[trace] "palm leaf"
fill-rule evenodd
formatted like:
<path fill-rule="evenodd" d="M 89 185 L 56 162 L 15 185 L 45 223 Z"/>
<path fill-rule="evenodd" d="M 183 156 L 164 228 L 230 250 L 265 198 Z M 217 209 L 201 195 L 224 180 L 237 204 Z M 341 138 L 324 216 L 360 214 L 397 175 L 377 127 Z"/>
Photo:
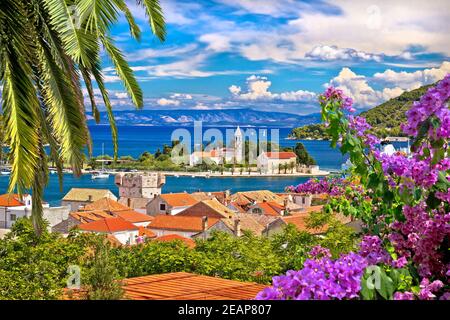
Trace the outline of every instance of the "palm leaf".
<path fill-rule="evenodd" d="M 131 98 L 134 104 L 140 109 L 143 105 L 143 95 L 141 89 L 138 84 L 135 78 L 132 70 L 123 56 L 121 52 L 118 48 L 113 45 L 112 39 L 106 36 L 102 36 L 101 40 L 106 52 L 107 52 L 111 59 L 120 78 L 123 82 L 127 91 Z"/>
<path fill-rule="evenodd" d="M 165 20 L 163 15 L 163 11 L 161 6 L 159 0 L 137 0 L 138 4 L 142 5 L 145 9 L 147 15 L 149 19 L 149 22 L 153 32 L 157 37 L 161 41 L 165 41 L 166 35 Z"/>

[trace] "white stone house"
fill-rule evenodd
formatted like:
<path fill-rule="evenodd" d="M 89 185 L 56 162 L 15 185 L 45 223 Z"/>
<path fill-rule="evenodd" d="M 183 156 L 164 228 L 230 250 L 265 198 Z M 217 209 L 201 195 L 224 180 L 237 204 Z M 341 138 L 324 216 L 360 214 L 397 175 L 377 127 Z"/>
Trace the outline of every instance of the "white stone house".
<path fill-rule="evenodd" d="M 287 172 L 292 172 L 296 167 L 296 162 L 297 158 L 295 153 L 291 152 L 262 152 L 257 159 L 257 167 L 260 172 L 264 174 L 276 174 L 284 172 L 284 170 L 282 167 L 280 171 L 280 166 L 288 165 Z"/>
<path fill-rule="evenodd" d="M 31 217 L 32 209 L 32 196 L 28 194 L 23 195 L 21 199 L 18 194 L 4 194 L 0 196 L 0 228 L 10 229 L 17 219 L 27 217 L 27 218 Z M 50 207 L 48 203 L 43 203 L 43 217 L 48 223 L 50 228 L 55 225 L 68 218 L 70 208 L 66 206 L 60 207 Z"/>

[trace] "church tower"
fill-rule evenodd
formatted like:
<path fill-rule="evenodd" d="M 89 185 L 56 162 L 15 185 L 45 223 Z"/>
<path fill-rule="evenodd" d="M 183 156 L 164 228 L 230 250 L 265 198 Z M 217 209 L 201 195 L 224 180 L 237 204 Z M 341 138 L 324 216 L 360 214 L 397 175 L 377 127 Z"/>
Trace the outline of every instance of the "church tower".
<path fill-rule="evenodd" d="M 235 132 L 234 137 L 234 151 L 236 162 L 237 164 L 242 163 L 243 159 L 244 150 L 243 145 L 243 140 L 242 142 L 243 135 L 241 130 L 239 126 L 238 126 Z"/>

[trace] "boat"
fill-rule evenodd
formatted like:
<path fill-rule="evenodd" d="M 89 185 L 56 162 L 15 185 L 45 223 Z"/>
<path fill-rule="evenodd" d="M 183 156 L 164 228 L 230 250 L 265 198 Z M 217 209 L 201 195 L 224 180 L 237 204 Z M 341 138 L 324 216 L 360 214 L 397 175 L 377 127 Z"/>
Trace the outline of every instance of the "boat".
<path fill-rule="evenodd" d="M 106 172 L 94 172 L 93 174 L 92 172 L 91 179 L 104 179 L 109 178 L 109 174 Z"/>
<path fill-rule="evenodd" d="M 95 180 L 96 179 L 105 179 L 109 178 L 109 173 L 106 172 L 104 168 L 104 161 L 102 161 L 102 169 L 99 171 L 93 172 L 91 175 L 91 179 Z M 102 144 L 102 157 L 103 159 L 104 151 L 104 144 Z"/>
<path fill-rule="evenodd" d="M 1 169 L 0 174 L 3 175 L 9 175 L 11 174 L 11 170 L 6 168 L 2 168 L 4 169 Z"/>

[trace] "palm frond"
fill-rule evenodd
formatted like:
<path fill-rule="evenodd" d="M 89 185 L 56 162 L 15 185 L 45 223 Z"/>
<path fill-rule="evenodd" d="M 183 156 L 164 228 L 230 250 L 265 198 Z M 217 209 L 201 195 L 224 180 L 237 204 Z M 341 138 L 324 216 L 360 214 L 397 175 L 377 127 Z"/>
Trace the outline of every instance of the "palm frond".
<path fill-rule="evenodd" d="M 69 7 L 65 0 L 42 0 L 48 12 L 52 26 L 58 33 L 62 41 L 66 53 L 77 63 L 89 67 L 90 65 L 90 58 L 87 52 L 90 50 L 95 50 L 98 45 L 97 45 L 95 36 L 84 29 L 80 28 L 81 23 L 81 17 L 76 14 L 77 6 Z"/>
<path fill-rule="evenodd" d="M 142 91 L 137 82 L 132 70 L 124 58 L 122 53 L 118 48 L 114 46 L 112 39 L 106 36 L 102 36 L 101 40 L 106 52 L 107 52 L 111 59 L 120 78 L 123 82 L 127 91 L 133 102 L 140 109 L 143 105 L 143 95 Z"/>
<path fill-rule="evenodd" d="M 20 195 L 31 187 L 34 181 L 34 174 L 38 167 L 39 152 L 38 148 L 39 144 L 39 137 L 36 129 L 39 127 L 36 111 L 39 107 L 35 88 L 30 77 L 31 72 L 30 68 L 21 57 L 17 55 L 13 47 L 9 47 L 7 51 L 2 57 L 2 65 L 4 66 L 3 75 L 2 109 L 4 118 L 6 142 L 10 148 L 9 156 L 9 160 L 12 165 L 8 192 L 14 192 L 15 188 Z"/>
<path fill-rule="evenodd" d="M 163 15 L 163 11 L 159 0 L 138 0 L 137 2 L 143 6 L 149 19 L 149 23 L 152 29 L 152 31 L 157 37 L 161 42 L 165 41 L 166 35 L 165 20 Z"/>
<path fill-rule="evenodd" d="M 94 78 L 101 93 L 106 109 L 111 129 L 111 133 L 113 142 L 114 156 L 114 161 L 116 161 L 118 156 L 118 140 L 117 127 L 115 121 L 111 103 L 109 99 L 108 93 L 105 87 L 102 74 L 100 65 L 98 63 L 94 66 L 91 71 Z"/>
<path fill-rule="evenodd" d="M 124 13 L 125 17 L 126 18 L 129 25 L 130 31 L 131 36 L 138 41 L 140 41 L 141 37 L 141 31 L 134 18 L 131 12 L 124 1 L 122 0 L 114 0 L 114 1 L 119 9 Z"/>

